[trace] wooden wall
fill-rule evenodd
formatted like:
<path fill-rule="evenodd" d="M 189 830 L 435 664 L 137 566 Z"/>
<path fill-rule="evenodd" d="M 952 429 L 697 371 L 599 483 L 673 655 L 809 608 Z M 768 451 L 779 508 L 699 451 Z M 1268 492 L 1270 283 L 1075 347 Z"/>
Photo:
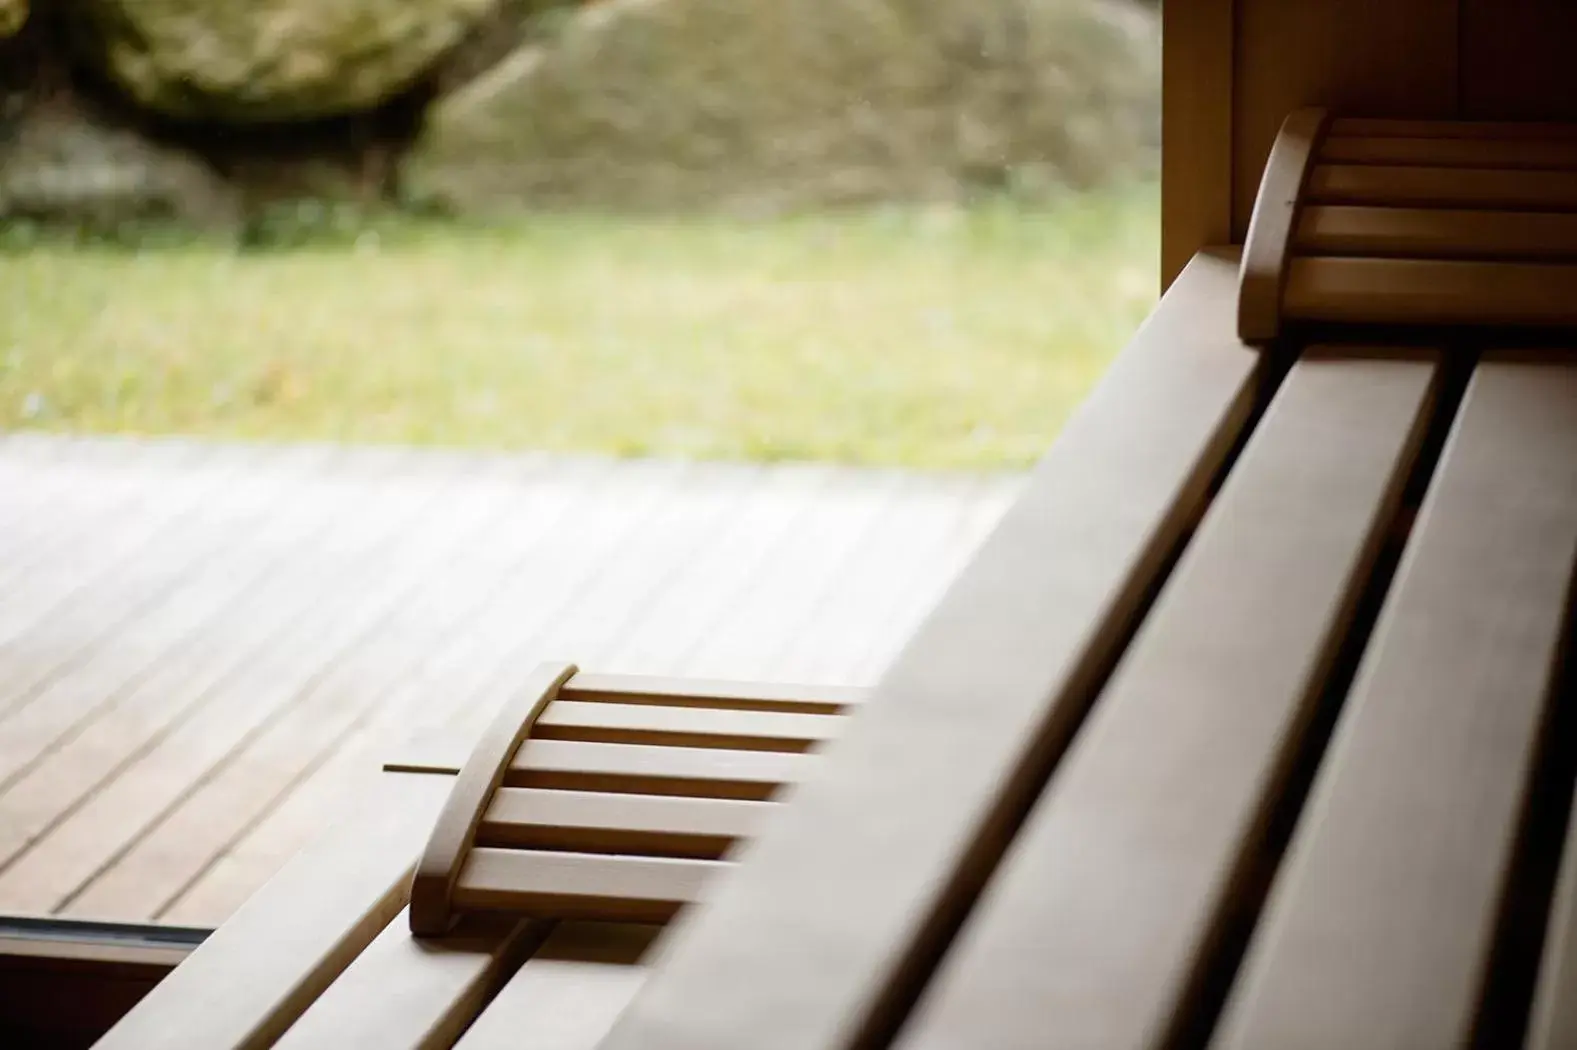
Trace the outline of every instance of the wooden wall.
<path fill-rule="evenodd" d="M 1198 248 L 1227 239 L 1242 242 L 1263 164 L 1283 117 L 1297 107 L 1319 104 L 1353 116 L 1519 120 L 1577 120 L 1577 0 L 1167 0 L 1163 7 L 1163 283 L 1167 285 Z"/>

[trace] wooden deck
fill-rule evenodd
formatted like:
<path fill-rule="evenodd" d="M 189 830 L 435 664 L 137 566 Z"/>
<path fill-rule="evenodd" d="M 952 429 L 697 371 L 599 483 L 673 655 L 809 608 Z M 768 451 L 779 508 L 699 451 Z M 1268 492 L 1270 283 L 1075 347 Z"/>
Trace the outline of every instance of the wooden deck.
<path fill-rule="evenodd" d="M 597 670 L 840 684 L 871 683 L 1020 487 L 1017 475 L 931 475 L 799 465 L 758 467 L 304 446 L 288 448 L 17 436 L 0 439 L 0 913 L 217 925 L 292 852 L 326 825 L 383 751 L 415 725 L 475 729 L 540 658 L 560 657 Z"/>

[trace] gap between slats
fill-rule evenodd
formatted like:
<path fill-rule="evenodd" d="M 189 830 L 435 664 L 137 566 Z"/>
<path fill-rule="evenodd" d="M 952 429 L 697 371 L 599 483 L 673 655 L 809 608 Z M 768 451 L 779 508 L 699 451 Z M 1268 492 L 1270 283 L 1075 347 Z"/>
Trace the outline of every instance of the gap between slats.
<path fill-rule="evenodd" d="M 1293 246 L 1301 254 L 1523 261 L 1577 259 L 1577 213 L 1460 210 L 1341 205 L 1313 205 L 1302 210 Z"/>
<path fill-rule="evenodd" d="M 1426 207 L 1463 207 L 1508 211 L 1577 211 L 1577 180 L 1570 172 L 1329 164 L 1319 164 L 1310 175 L 1306 195 L 1306 204 L 1337 204 Z"/>
<path fill-rule="evenodd" d="M 1363 136 L 1339 134 L 1326 137 L 1320 152 L 1320 160 L 1325 163 L 1474 168 L 1512 170 L 1570 170 L 1577 167 L 1577 141 L 1533 138 L 1430 138 Z"/>
<path fill-rule="evenodd" d="M 1528 800 L 1538 780 L 1559 643 L 1566 634 L 1575 536 L 1570 461 L 1573 374 L 1550 356 L 1494 354 L 1477 365 L 1414 532 L 1237 980 L 1213 1044 L 1224 1048 L 1294 1045 L 1468 1045 L 1503 924 L 1507 894 L 1517 892 Z"/>
<path fill-rule="evenodd" d="M 617 853 L 719 859 L 735 841 L 754 835 L 769 816 L 772 803 L 746 800 L 504 788 L 494 796 L 479 827 L 476 843 L 480 846 L 595 853 Z"/>
<path fill-rule="evenodd" d="M 1182 723 L 1175 723 L 1178 745 L 1157 741 L 1140 727 L 1159 721 L 1162 740 L 1174 736 L 1164 721 L 1189 717 L 1179 706 L 1192 697 L 1219 719 L 1232 681 L 1247 701 L 1256 682 L 1275 691 L 1295 727 L 1288 742 L 1300 742 L 1319 692 L 1329 673 L 1374 569 L 1374 556 L 1389 532 L 1418 452 L 1425 447 L 1436 365 L 1426 359 L 1346 363 L 1338 352 L 1294 371 L 1283 389 L 1290 400 L 1263 423 L 1226 484 L 1219 518 L 1214 510 L 1140 633 L 981 901 L 900 1042 L 911 1048 L 951 1047 L 989 1023 L 997 1047 L 1172 1045 L 1177 1037 L 1164 1035 L 1172 1006 L 1198 999 L 1199 961 L 1214 958 L 1224 940 L 1217 905 L 1237 902 L 1244 879 L 1220 874 L 1219 862 L 1237 867 L 1239 841 L 1260 848 L 1259 795 L 1243 792 L 1264 775 L 1275 792 L 1289 783 L 1299 749 L 1238 754 L 1225 743 L 1223 771 L 1201 778 L 1189 776 L 1185 763 L 1217 746 L 1208 735 L 1190 741 Z M 1336 529 L 1310 531 L 1317 551 L 1341 566 L 1350 586 L 1318 600 L 1291 635 L 1235 600 L 1245 582 L 1236 551 L 1245 544 L 1268 566 L 1277 562 L 1280 528 L 1256 537 L 1246 530 L 1286 512 L 1262 490 L 1283 476 L 1292 496 L 1317 503 L 1334 492 L 1363 493 Z M 1321 449 L 1316 423 L 1330 430 L 1334 412 L 1368 379 L 1387 379 L 1375 411 L 1388 407 L 1401 414 L 1370 417 L 1374 458 L 1349 459 L 1362 445 L 1309 457 L 1303 435 Z M 1161 790 L 1168 774 L 1216 795 L 1183 792 L 1189 799 L 1166 812 L 1173 822 L 1208 811 L 1199 833 L 1233 852 L 1221 862 L 1145 812 L 1145 791 Z M 1234 615 L 1264 634 L 1265 646 L 1207 640 L 1198 633 L 1199 612 L 1211 604 L 1230 623 Z M 1144 946 L 1152 933 L 1122 918 L 1115 894 L 1132 882 L 1145 914 L 1165 919 L 1167 937 Z M 1244 731 L 1271 744 L 1283 739 L 1264 695 Z M 1199 646 L 1200 676 L 1189 686 L 1165 670 L 1170 661 L 1185 660 L 1190 637 Z M 1315 596 L 1338 585 L 1306 570 L 1291 573 L 1290 582 Z M 1100 975 L 1128 983 L 1140 969 L 1157 979 L 1154 986 L 1107 989 Z M 1204 893 L 1205 913 L 1176 911 L 1176 894 Z M 1154 964 L 1124 965 L 1128 949 L 1155 957 Z M 1064 1018 L 1054 1034 L 1041 1023 L 1046 1009 Z M 1158 1042 L 1139 1041 L 1141 1030 L 1150 1030 Z M 1152 877 L 1141 870 L 1146 863 L 1161 865 Z M 1279 597 L 1262 590 L 1260 604 Z M 1222 807 L 1242 817 L 1215 816 Z M 1101 938 L 1115 938 L 1103 954 Z M 1040 969 L 1019 965 L 1038 958 Z"/>

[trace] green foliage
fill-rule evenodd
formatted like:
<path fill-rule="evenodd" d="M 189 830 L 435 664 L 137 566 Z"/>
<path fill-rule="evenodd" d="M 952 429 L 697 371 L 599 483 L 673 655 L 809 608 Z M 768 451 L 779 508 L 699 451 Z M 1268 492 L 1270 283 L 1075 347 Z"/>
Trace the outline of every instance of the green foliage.
<path fill-rule="evenodd" d="M 1153 186 L 1066 196 L 1041 209 L 992 198 L 963 209 L 891 207 L 743 223 L 719 218 L 618 219 L 589 215 L 537 216 L 489 228 L 368 213 L 350 217 L 311 210 L 254 235 L 258 245 L 293 249 L 241 251 L 207 240 L 132 250 L 44 241 L 0 259 L 0 427 L 494 446 L 720 458 L 804 458 L 925 466 L 1023 465 L 1037 457 L 1154 300 L 1158 226 Z"/>

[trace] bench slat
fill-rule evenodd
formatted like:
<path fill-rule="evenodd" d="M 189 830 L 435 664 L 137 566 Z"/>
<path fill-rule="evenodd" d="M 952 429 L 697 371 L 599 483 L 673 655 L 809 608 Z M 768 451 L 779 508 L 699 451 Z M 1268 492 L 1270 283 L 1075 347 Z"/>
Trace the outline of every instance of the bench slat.
<path fill-rule="evenodd" d="M 667 678 L 651 676 L 579 673 L 560 690 L 560 697 L 566 700 L 768 711 L 795 711 L 814 714 L 835 714 L 860 706 L 869 696 L 868 688 Z"/>
<path fill-rule="evenodd" d="M 1577 256 L 1577 213 L 1511 212 L 1317 205 L 1302 210 L 1294 243 L 1297 250 L 1337 255 L 1476 258 L 1567 259 Z"/>
<path fill-rule="evenodd" d="M 741 867 L 709 892 L 707 903 L 684 914 L 654 974 L 604 1044 L 605 1050 L 771 1050 L 877 1042 L 893 1025 L 1002 847 L 1001 837 L 1030 801 L 1078 720 L 1158 573 L 1193 520 L 1252 407 L 1260 358 L 1236 338 L 1236 253 L 1214 252 L 1196 256 L 1038 468 L 1021 496 L 910 642 L 813 777 L 798 785 L 766 833 L 741 849 Z"/>
<path fill-rule="evenodd" d="M 1543 169 L 1566 170 L 1577 168 L 1577 141 L 1558 139 L 1379 137 L 1340 134 L 1327 137 L 1320 151 L 1320 160 L 1331 163 L 1380 164 L 1509 169 Z"/>
<path fill-rule="evenodd" d="M 1221 1047 L 1436 1047 L 1468 1045 L 1547 703 L 1577 549 L 1577 366 L 1488 354 L 1477 368 L 1389 596 L 1223 1020 Z"/>
<path fill-rule="evenodd" d="M 337 830 L 300 853 L 116 1025 L 97 1045 L 104 1050 L 206 1050 L 267 1047 L 287 1028 L 404 906 L 408 881 L 417 856 L 448 793 L 452 778 L 388 773 L 380 775 L 366 807 Z"/>
<path fill-rule="evenodd" d="M 1257 843 L 1396 509 L 1427 423 L 1438 366 L 1435 353 L 1313 351 L 1294 366 L 1096 707 L 904 1030 L 904 1050 L 989 1045 L 994 1048 L 1138 1048 L 1164 1045 Z"/>
<path fill-rule="evenodd" d="M 1307 188 L 1308 204 L 1364 204 L 1390 206 L 1461 207 L 1490 209 L 1568 211 L 1577 209 L 1577 181 L 1569 172 L 1322 164 L 1313 169 Z"/>
<path fill-rule="evenodd" d="M 842 716 L 785 712 L 657 706 L 608 702 L 579 702 L 560 700 L 550 705 L 538 720 L 532 738 L 772 751 L 804 751 L 818 743 L 835 738 L 844 720 Z"/>
<path fill-rule="evenodd" d="M 456 1045 L 456 1050 L 594 1050 L 647 976 L 644 961 L 660 927 L 625 924 L 562 922 L 531 959 L 525 962 Z"/>
<path fill-rule="evenodd" d="M 697 901 L 710 880 L 730 866 L 722 862 L 706 860 L 476 848 L 470 853 L 453 892 L 456 911 L 506 910 L 565 918 L 655 923 L 667 922 L 682 905 Z"/>
<path fill-rule="evenodd" d="M 1315 257 L 1292 260 L 1282 305 L 1285 317 L 1316 321 L 1378 324 L 1577 325 L 1577 264 L 1374 258 Z"/>
<path fill-rule="evenodd" d="M 761 801 L 505 788 L 495 795 L 484 816 L 477 838 L 477 845 L 590 852 L 615 852 L 719 859 L 734 841 L 755 834 L 770 813 L 773 804 Z"/>
<path fill-rule="evenodd" d="M 1396 138 L 1499 139 L 1570 141 L 1577 138 L 1577 124 L 1523 121 L 1408 120 L 1389 118 L 1338 118 L 1332 122 L 1332 134 L 1339 136 L 1370 136 Z"/>
<path fill-rule="evenodd" d="M 419 941 L 412 936 L 405 914 L 397 917 L 274 1045 L 274 1050 L 340 1050 L 351 1047 L 385 1050 L 448 1048 L 477 1014 L 491 994 L 508 978 L 517 964 L 550 932 L 551 922 L 516 921 Z"/>
<path fill-rule="evenodd" d="M 800 781 L 819 759 L 815 754 L 744 751 L 530 739 L 519 749 L 504 782 L 509 786 L 763 800 L 772 797 L 783 784 Z"/>

